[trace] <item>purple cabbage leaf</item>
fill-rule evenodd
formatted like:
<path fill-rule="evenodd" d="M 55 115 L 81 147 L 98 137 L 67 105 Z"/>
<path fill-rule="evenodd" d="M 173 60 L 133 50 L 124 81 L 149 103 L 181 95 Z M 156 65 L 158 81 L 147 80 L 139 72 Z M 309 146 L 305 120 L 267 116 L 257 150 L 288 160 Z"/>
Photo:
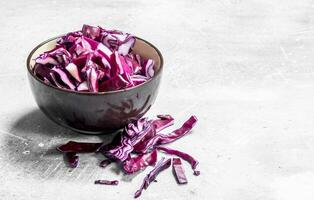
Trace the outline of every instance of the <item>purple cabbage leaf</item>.
<path fill-rule="evenodd" d="M 142 184 L 139 189 L 135 192 L 134 197 L 137 198 L 139 197 L 144 189 L 146 190 L 150 184 L 150 183 L 154 181 L 159 173 L 164 170 L 170 167 L 171 163 L 171 159 L 164 160 L 166 159 L 164 158 L 162 158 L 157 164 L 152 171 L 149 172 L 144 179 Z"/>

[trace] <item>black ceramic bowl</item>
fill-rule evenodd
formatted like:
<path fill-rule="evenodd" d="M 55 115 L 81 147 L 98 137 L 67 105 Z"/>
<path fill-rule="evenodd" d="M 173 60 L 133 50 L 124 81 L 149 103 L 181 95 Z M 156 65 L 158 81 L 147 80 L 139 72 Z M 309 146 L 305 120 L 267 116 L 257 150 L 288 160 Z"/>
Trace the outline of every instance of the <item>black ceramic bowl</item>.
<path fill-rule="evenodd" d="M 132 51 L 139 54 L 145 58 L 150 58 L 154 60 L 156 64 L 157 70 L 154 77 L 148 81 L 140 85 L 134 87 L 116 91 L 93 93 L 79 92 L 62 89 L 46 84 L 32 73 L 32 68 L 34 65 L 34 59 L 40 54 L 55 47 L 57 37 L 48 40 L 40 44 L 34 48 L 28 57 L 27 62 L 28 76 L 32 92 L 39 107 L 49 118 L 60 125 L 64 126 L 76 131 L 83 133 L 94 134 L 112 132 L 121 128 L 132 120 L 140 118 L 150 109 L 156 98 L 162 74 L 163 61 L 162 56 L 158 49 L 148 42 L 138 37 Z"/>

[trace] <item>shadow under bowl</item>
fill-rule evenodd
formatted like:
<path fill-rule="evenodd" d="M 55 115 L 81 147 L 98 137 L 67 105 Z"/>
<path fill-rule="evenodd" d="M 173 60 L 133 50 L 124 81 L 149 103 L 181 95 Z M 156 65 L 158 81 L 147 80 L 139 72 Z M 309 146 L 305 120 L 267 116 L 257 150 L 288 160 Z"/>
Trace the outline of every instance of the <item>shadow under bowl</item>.
<path fill-rule="evenodd" d="M 40 54 L 46 51 L 53 49 L 56 45 L 57 36 L 40 44 L 32 50 L 27 60 L 28 78 L 33 95 L 39 108 L 52 120 L 58 124 L 78 132 L 88 134 L 102 134 L 115 132 L 120 129 L 133 120 L 139 119 L 150 109 L 156 98 L 161 78 L 163 65 L 163 59 L 161 54 L 158 49 L 148 42 L 140 38 L 137 38 L 134 46 L 131 51 L 138 54 L 145 59 L 149 58 L 155 61 L 156 72 L 153 78 L 142 84 L 134 87 L 121 90 L 95 93 L 80 92 L 63 89 L 47 84 L 33 74 L 32 70 L 35 63 L 34 59 Z"/>

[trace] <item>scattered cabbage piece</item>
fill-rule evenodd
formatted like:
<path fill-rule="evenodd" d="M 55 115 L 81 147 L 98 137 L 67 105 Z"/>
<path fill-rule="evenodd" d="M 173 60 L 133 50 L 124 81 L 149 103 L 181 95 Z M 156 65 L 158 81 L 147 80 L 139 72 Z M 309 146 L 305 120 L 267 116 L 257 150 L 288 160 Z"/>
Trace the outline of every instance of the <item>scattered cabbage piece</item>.
<path fill-rule="evenodd" d="M 100 167 L 105 168 L 112 163 L 112 161 L 108 159 L 101 161 L 100 166 Z"/>
<path fill-rule="evenodd" d="M 156 130 L 156 132 L 159 132 L 164 129 L 174 124 L 174 118 L 170 115 L 158 115 L 156 116 L 160 119 L 153 120 L 152 123 L 154 127 Z"/>
<path fill-rule="evenodd" d="M 65 144 L 58 147 L 57 146 L 57 150 L 64 153 L 68 152 L 81 153 L 87 153 L 96 152 L 96 150 L 103 144 L 101 143 L 91 143 L 81 142 L 69 141 L 69 142 Z"/>
<path fill-rule="evenodd" d="M 76 168 L 78 166 L 79 158 L 76 154 L 76 153 L 71 152 L 67 152 L 66 154 L 65 152 L 65 156 L 66 156 L 70 167 L 72 168 Z"/>
<path fill-rule="evenodd" d="M 153 170 L 149 172 L 144 179 L 142 184 L 139 189 L 135 192 L 134 197 L 137 198 L 139 197 L 144 189 L 146 190 L 150 184 L 150 183 L 154 181 L 159 173 L 164 170 L 170 167 L 171 163 L 171 159 L 164 160 L 166 159 L 164 158 L 162 158 L 157 164 Z"/>
<path fill-rule="evenodd" d="M 132 158 L 127 159 L 123 164 L 123 168 L 125 172 L 129 174 L 137 172 L 144 169 L 148 166 L 154 166 L 157 160 L 157 151 L 155 150 L 151 152 L 146 154 L 142 154 Z"/>
<path fill-rule="evenodd" d="M 156 164 L 157 160 L 158 150 L 168 154 L 176 156 L 180 158 L 173 158 L 173 172 L 179 184 L 184 184 L 188 182 L 180 159 L 181 158 L 190 163 L 195 175 L 197 176 L 201 174 L 196 168 L 198 164 L 198 161 L 188 154 L 183 152 L 165 147 L 161 145 L 170 143 L 184 136 L 195 126 L 197 119 L 195 116 L 191 116 L 181 127 L 167 134 L 161 133 L 161 131 L 174 124 L 174 118 L 170 115 L 158 115 L 156 119 L 141 118 L 130 123 L 119 133 L 115 136 L 111 142 L 106 144 L 100 143 L 90 143 L 69 141 L 69 142 L 56 148 L 67 155 L 70 167 L 76 167 L 78 163 L 78 153 L 101 153 L 108 158 L 99 163 L 101 167 L 107 167 L 110 163 L 115 162 L 121 167 L 126 174 L 132 174 L 143 170 L 149 166 L 155 166 L 153 170 L 146 176 L 139 190 L 137 190 L 134 196 L 135 198 L 139 197 L 144 189 L 147 189 L 151 182 L 157 182 L 155 179 L 158 174 L 163 170 L 167 168 L 171 165 L 171 159 L 166 160 L 163 158 Z M 94 184 L 116 185 L 119 181 L 96 180 Z M 80 65 L 78 61 L 76 64 Z"/>
<path fill-rule="evenodd" d="M 177 150 L 171 149 L 167 147 L 163 147 L 159 146 L 158 148 L 157 146 L 157 149 L 163 152 L 168 154 L 175 155 L 183 159 L 189 163 L 190 163 L 191 167 L 194 171 L 194 175 L 199 175 L 200 172 L 195 170 L 197 169 L 196 168 L 198 164 L 198 161 L 188 154 Z"/>
<path fill-rule="evenodd" d="M 143 118 L 132 124 L 131 122 L 127 127 L 126 127 L 122 133 L 116 136 L 112 143 L 103 146 L 98 150 L 107 157 L 108 157 L 114 160 L 118 160 L 122 162 L 129 158 L 130 153 L 135 149 L 133 148 L 137 148 L 137 144 L 138 144 L 144 140 L 148 136 L 150 137 L 156 134 L 154 132 L 155 130 L 150 123 L 147 118 Z"/>
<path fill-rule="evenodd" d="M 195 116 L 191 116 L 182 126 L 181 128 L 177 129 L 172 132 L 167 134 L 159 133 L 161 130 L 173 124 L 173 118 L 169 115 L 165 116 L 159 116 L 159 120 L 156 120 L 152 122 L 156 128 L 155 129 L 156 134 L 153 134 L 149 136 L 151 137 L 146 137 L 139 145 L 134 148 L 136 152 L 140 152 L 143 153 L 147 152 L 152 149 L 157 145 L 165 144 L 170 143 L 180 138 L 185 135 L 193 128 L 197 121 L 197 119 Z"/>
<path fill-rule="evenodd" d="M 122 162 L 129 158 L 131 152 L 139 153 L 143 154 L 148 152 L 154 149 L 156 145 L 165 144 L 172 142 L 180 138 L 189 132 L 197 122 L 197 118 L 194 116 L 190 117 L 182 126 L 182 127 L 172 132 L 167 134 L 162 134 L 158 132 L 173 124 L 173 118 L 169 115 L 158 115 L 159 118 L 154 120 L 149 120 L 146 118 L 142 118 L 135 122 L 128 125 L 121 134 L 117 135 L 117 136 L 112 143 L 103 146 L 98 150 L 105 156 L 118 161 Z"/>
<path fill-rule="evenodd" d="M 95 180 L 94 184 L 95 182 L 95 184 L 110 185 L 118 185 L 119 183 L 119 181 L 117 180 L 109 181 L 111 180 Z"/>
<path fill-rule="evenodd" d="M 197 120 L 196 116 L 191 116 L 182 126 L 181 128 L 177 129 L 170 133 L 165 134 L 163 133 L 158 134 L 156 137 L 156 143 L 161 144 L 167 144 L 172 142 L 182 137 L 188 133 L 194 126 L 196 124 Z"/>
<path fill-rule="evenodd" d="M 33 73 L 47 84 L 55 86 L 59 88 L 77 91 L 91 92 L 95 93 L 100 92 L 119 90 L 135 86 L 143 83 L 151 79 L 155 73 L 155 62 L 151 59 L 144 59 L 139 56 L 132 53 L 132 49 L 135 43 L 136 38 L 130 34 L 115 30 L 109 30 L 99 27 L 95 27 L 84 24 L 81 31 L 71 32 L 61 37 L 57 41 L 57 47 L 40 55 L 35 60 L 35 64 L 33 69 Z"/>
<path fill-rule="evenodd" d="M 102 153 L 103 155 L 115 161 L 122 162 L 129 158 L 129 154 L 133 151 L 133 147 L 130 139 L 126 137 L 123 137 L 122 134 L 118 134 L 113 140 L 111 143 L 104 145 L 99 148 L 98 152 Z"/>
<path fill-rule="evenodd" d="M 172 161 L 173 172 L 178 183 L 180 184 L 184 184 L 188 183 L 187 179 L 185 175 L 181 160 L 180 158 L 173 158 Z"/>
<path fill-rule="evenodd" d="M 200 171 L 196 170 L 195 169 L 193 174 L 196 176 L 199 176 L 200 175 Z"/>

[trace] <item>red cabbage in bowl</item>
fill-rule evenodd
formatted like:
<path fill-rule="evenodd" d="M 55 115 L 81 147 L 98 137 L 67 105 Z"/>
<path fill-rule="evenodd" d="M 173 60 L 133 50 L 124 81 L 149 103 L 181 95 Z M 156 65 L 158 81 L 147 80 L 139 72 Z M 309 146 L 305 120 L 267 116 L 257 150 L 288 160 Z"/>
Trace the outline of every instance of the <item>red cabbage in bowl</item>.
<path fill-rule="evenodd" d="M 39 55 L 35 60 L 35 64 L 32 72 L 39 78 L 47 84 L 52 85 L 59 88 L 83 92 L 90 92 L 94 93 L 118 90 L 133 87 L 149 80 L 155 75 L 155 62 L 151 59 L 143 59 L 140 55 L 132 53 L 132 49 L 137 39 L 131 34 L 115 30 L 108 30 L 101 27 L 95 27 L 84 24 L 81 31 L 71 32 L 61 37 L 57 40 L 57 44 L 55 48 Z"/>

